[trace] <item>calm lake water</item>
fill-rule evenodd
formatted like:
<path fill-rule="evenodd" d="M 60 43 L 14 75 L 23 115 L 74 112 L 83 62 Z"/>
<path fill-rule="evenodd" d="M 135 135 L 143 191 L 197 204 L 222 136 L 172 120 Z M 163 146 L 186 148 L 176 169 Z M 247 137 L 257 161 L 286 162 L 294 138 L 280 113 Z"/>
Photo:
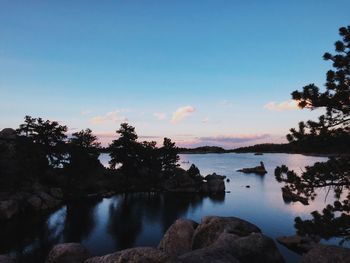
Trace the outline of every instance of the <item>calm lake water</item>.
<path fill-rule="evenodd" d="M 325 202 L 325 193 L 321 191 L 318 198 L 307 207 L 299 203 L 285 203 L 282 198 L 281 185 L 277 183 L 274 177 L 274 170 L 276 166 L 284 164 L 298 171 L 318 161 L 324 161 L 328 158 L 307 156 L 296 154 L 266 154 L 259 156 L 252 154 L 241 154 L 230 153 L 226 154 L 207 154 L 181 155 L 180 165 L 187 169 L 193 163 L 198 167 L 203 175 L 215 172 L 222 175 L 226 175 L 230 180 L 226 185 L 226 189 L 229 193 L 212 197 L 204 197 L 194 194 L 154 194 L 142 193 L 118 195 L 98 201 L 86 201 L 70 203 L 64 206 L 48 215 L 40 215 L 12 220 L 0 226 L 0 254 L 7 253 L 18 256 L 24 262 L 43 262 L 47 252 L 54 244 L 65 242 L 81 242 L 95 255 L 100 255 L 135 246 L 157 246 L 162 236 L 170 225 L 178 218 L 189 218 L 199 222 L 202 217 L 209 215 L 234 216 L 247 220 L 259 226 L 265 234 L 273 238 L 282 235 L 287 235 L 296 233 L 293 226 L 296 215 L 307 219 L 312 211 L 322 209 L 326 203 L 332 202 L 332 197 L 328 197 Z M 265 176 L 242 174 L 235 171 L 240 168 L 249 167 L 258 165 L 260 161 L 264 162 L 268 172 Z M 300 256 L 278 245 L 287 262 L 296 262 Z M 100 159 L 105 165 L 108 161 L 108 155 L 102 155 Z"/>

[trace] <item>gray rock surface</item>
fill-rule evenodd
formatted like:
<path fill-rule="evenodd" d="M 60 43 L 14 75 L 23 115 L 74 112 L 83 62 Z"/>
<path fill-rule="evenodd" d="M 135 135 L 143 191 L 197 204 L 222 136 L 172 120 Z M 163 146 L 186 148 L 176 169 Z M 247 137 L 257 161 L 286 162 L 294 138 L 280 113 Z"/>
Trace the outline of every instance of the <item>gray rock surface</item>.
<path fill-rule="evenodd" d="M 160 250 L 165 252 L 171 255 L 178 256 L 188 252 L 192 250 L 192 240 L 195 230 L 198 225 L 197 223 L 191 220 L 185 219 L 177 219 L 169 228 L 163 237 L 158 247 Z"/>
<path fill-rule="evenodd" d="M 220 193 L 225 192 L 225 184 L 223 179 L 211 179 L 213 180 L 208 180 L 207 183 L 208 187 L 207 188 L 208 193 Z"/>
<path fill-rule="evenodd" d="M 266 170 L 263 162 L 260 162 L 260 165 L 255 167 L 249 168 L 245 168 L 237 170 L 238 172 L 247 173 L 252 173 L 262 175 L 266 174 L 267 172 Z"/>
<path fill-rule="evenodd" d="M 350 249 L 341 247 L 322 245 L 316 245 L 316 246 L 303 256 L 300 262 L 301 263 L 346 263 L 350 262 Z"/>
<path fill-rule="evenodd" d="M 82 263 L 91 256 L 87 249 L 85 247 L 78 243 L 65 243 L 63 244 L 59 244 L 54 246 L 50 252 L 47 258 L 46 263 Z"/>
<path fill-rule="evenodd" d="M 0 255 L 0 263 L 14 263 L 14 260 L 10 257 L 6 255 Z"/>
<path fill-rule="evenodd" d="M 14 129 L 10 128 L 4 128 L 4 129 L 0 131 L 0 138 L 3 139 L 9 140 L 16 139 L 16 131 Z"/>
<path fill-rule="evenodd" d="M 255 232 L 260 234 L 261 230 L 258 227 L 244 220 L 234 217 L 226 217 L 209 216 L 202 218 L 201 224 L 196 228 L 193 239 L 192 249 L 196 249 L 203 248 L 209 246 L 215 242 L 219 237 L 223 233 L 229 233 L 234 234 L 240 236 L 245 236 Z"/>
<path fill-rule="evenodd" d="M 241 237 L 237 235 L 228 233 L 222 233 L 216 241 L 210 246 L 192 251 L 181 256 L 180 257 L 181 262 L 196 263 L 203 263 L 218 262 L 227 263 L 231 262 L 250 263 L 258 263 L 262 262 L 277 263 L 282 263 L 285 261 L 279 252 L 273 240 L 260 233 L 253 233 L 247 236 Z"/>
<path fill-rule="evenodd" d="M 162 263 L 167 262 L 172 263 L 179 262 L 174 258 L 173 258 L 167 254 L 157 249 L 149 247 L 139 247 L 137 248 L 133 248 L 124 250 L 111 254 L 99 257 L 94 257 L 89 259 L 84 262 L 87 263 L 120 263 L 124 262 L 133 263 Z"/>
<path fill-rule="evenodd" d="M 298 253 L 302 253 L 306 252 L 310 250 L 317 245 L 320 240 L 319 238 L 304 237 L 297 235 L 293 235 L 291 236 L 281 236 L 276 238 L 277 241 L 281 244 L 294 251 Z"/>

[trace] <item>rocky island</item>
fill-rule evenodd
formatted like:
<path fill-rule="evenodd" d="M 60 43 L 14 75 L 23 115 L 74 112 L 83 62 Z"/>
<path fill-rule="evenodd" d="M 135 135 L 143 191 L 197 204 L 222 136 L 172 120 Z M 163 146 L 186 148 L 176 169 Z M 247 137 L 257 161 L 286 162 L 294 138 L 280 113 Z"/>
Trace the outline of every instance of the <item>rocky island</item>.
<path fill-rule="evenodd" d="M 252 173 L 260 175 L 265 175 L 267 172 L 265 168 L 265 166 L 263 162 L 260 162 L 260 165 L 252 168 L 245 168 L 237 170 L 238 172 L 247 173 Z"/>

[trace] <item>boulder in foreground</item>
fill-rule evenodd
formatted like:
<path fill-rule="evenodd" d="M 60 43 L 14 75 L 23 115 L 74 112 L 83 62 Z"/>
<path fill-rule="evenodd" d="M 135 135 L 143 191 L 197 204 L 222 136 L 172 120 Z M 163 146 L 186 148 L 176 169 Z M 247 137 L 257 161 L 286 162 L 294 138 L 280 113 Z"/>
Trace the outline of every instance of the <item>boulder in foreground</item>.
<path fill-rule="evenodd" d="M 0 263 L 14 263 L 14 260 L 8 256 L 6 255 L 0 255 Z"/>
<path fill-rule="evenodd" d="M 169 228 L 163 237 L 158 247 L 160 250 L 172 255 L 176 256 L 181 255 L 188 252 L 192 250 L 192 241 L 195 230 L 198 225 L 199 224 L 191 220 L 185 219 L 177 219 Z"/>
<path fill-rule="evenodd" d="M 238 236 L 244 236 L 248 235 L 252 233 L 260 233 L 261 231 L 258 227 L 254 225 L 247 221 L 234 217 L 224 217 L 212 216 L 208 216 L 203 218 L 201 223 L 196 229 L 193 238 L 192 249 L 203 248 L 209 246 L 215 242 L 219 237 L 223 233 L 229 233 L 234 234 Z"/>
<path fill-rule="evenodd" d="M 256 263 L 264 262 L 271 263 L 283 263 L 284 260 L 272 239 L 262 234 L 258 227 L 244 220 L 233 217 L 225 217 L 209 216 L 203 218 L 201 224 L 198 224 L 192 220 L 182 219 L 177 220 L 167 231 L 157 248 L 147 247 L 140 247 L 127 249 L 103 256 L 88 258 L 83 263 L 106 263 L 127 262 L 134 263 L 138 262 L 145 263 L 161 263 L 165 262 L 172 263 Z M 89 257 L 84 253 L 80 253 L 80 248 L 76 254 L 75 249 L 69 249 L 72 244 L 61 244 L 53 248 L 46 263 L 56 263 L 65 262 L 70 263 L 81 262 L 82 258 Z M 84 256 L 77 257 L 72 261 L 75 254 Z M 68 261 L 61 261 L 66 258 Z M 68 258 L 69 254 L 72 258 Z"/>
<path fill-rule="evenodd" d="M 78 243 L 65 243 L 63 244 L 59 244 L 54 246 L 50 252 L 47 258 L 46 263 L 82 263 L 91 256 L 87 249 L 85 247 Z"/>
<path fill-rule="evenodd" d="M 316 246 L 303 256 L 300 263 L 346 263 L 350 262 L 350 249 L 346 248 L 339 247 L 333 246 L 320 245 L 316 245 Z"/>
<path fill-rule="evenodd" d="M 84 262 L 87 263 L 110 263 L 119 262 L 138 263 L 142 262 L 147 263 L 162 263 L 166 262 L 168 263 L 177 262 L 177 260 L 173 258 L 169 255 L 155 248 L 149 247 L 139 247 L 137 248 L 133 248 L 124 250 L 111 254 L 99 257 L 94 257 L 89 259 Z"/>
<path fill-rule="evenodd" d="M 291 236 L 281 236 L 276 239 L 279 243 L 294 251 L 298 253 L 303 253 L 307 252 L 316 246 L 320 240 L 319 238 L 313 237 L 315 238 L 297 235 L 293 235 Z"/>

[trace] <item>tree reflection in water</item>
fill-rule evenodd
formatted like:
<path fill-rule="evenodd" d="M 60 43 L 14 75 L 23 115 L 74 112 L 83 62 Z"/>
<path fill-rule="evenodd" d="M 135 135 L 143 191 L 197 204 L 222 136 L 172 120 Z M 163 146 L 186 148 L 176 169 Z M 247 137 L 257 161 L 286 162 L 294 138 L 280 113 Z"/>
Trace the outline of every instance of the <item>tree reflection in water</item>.
<path fill-rule="evenodd" d="M 0 254 L 9 253 L 18 258 L 18 262 L 44 262 L 46 256 L 54 244 L 68 242 L 83 242 L 93 254 L 101 254 L 96 243 L 107 235 L 111 236 L 115 244 L 110 247 L 114 249 L 108 253 L 118 250 L 136 246 L 142 233 L 151 224 L 156 226 L 159 231 L 160 235 L 146 232 L 147 237 L 143 242 L 151 245 L 151 238 L 156 244 L 161 236 L 176 219 L 186 216 L 189 209 L 197 209 L 206 197 L 198 194 L 160 193 L 128 193 L 102 200 L 85 200 L 70 202 L 65 206 L 49 214 L 27 216 L 0 223 Z M 211 201 L 217 203 L 224 202 L 225 194 L 210 197 Z M 107 202 L 108 210 L 103 210 L 102 206 Z"/>

